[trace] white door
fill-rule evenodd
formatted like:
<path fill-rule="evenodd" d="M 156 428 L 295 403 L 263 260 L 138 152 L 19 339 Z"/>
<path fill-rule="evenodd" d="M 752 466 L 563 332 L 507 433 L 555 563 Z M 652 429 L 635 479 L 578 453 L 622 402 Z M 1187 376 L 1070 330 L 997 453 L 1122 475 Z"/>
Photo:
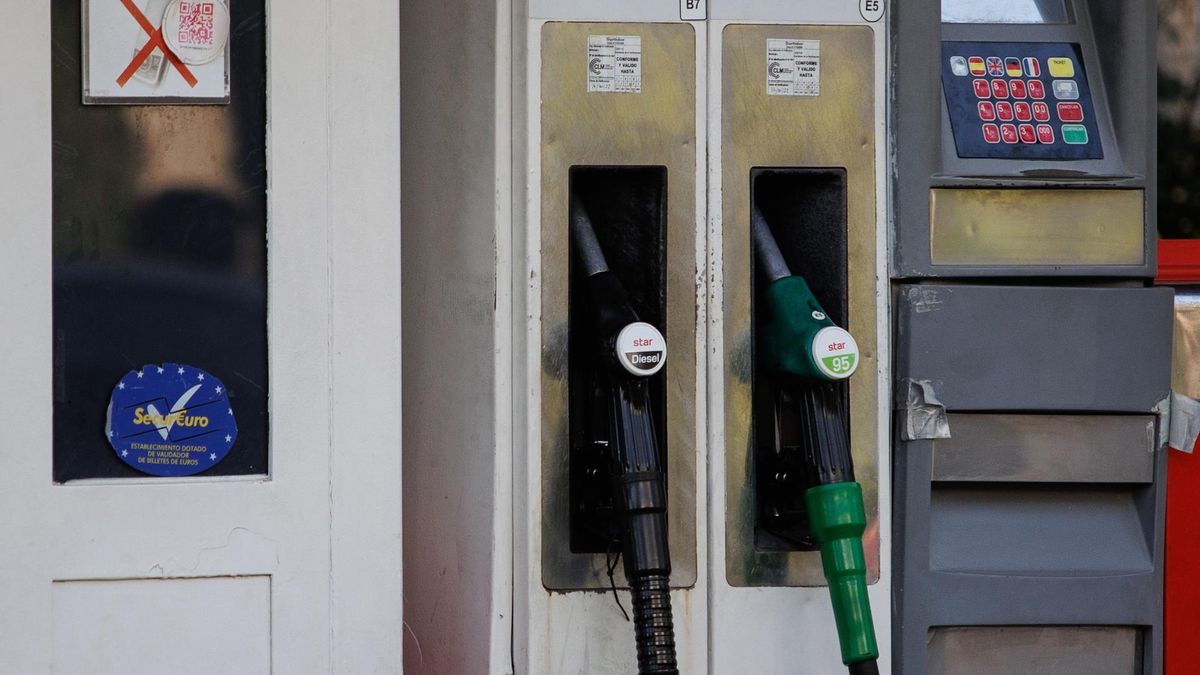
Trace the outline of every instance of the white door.
<path fill-rule="evenodd" d="M 397 7 L 383 0 L 348 3 L 308 0 L 269 3 L 264 29 L 268 68 L 266 107 L 267 350 L 269 410 L 268 465 L 255 475 L 162 478 L 148 475 L 54 482 L 53 434 L 70 432 L 52 417 L 56 401 L 52 289 L 53 155 L 71 157 L 79 150 L 52 139 L 51 67 L 78 68 L 79 45 L 53 41 L 51 11 L 82 0 L 53 0 L 7 12 L 0 33 L 0 673 L 397 673 L 401 665 L 399 275 L 399 164 Z M 128 363 L 139 366 L 152 360 L 131 352 Z M 221 379 L 245 387 L 235 372 Z M 234 21 L 234 33 L 257 27 Z M 126 371 L 111 373 L 114 388 Z"/>

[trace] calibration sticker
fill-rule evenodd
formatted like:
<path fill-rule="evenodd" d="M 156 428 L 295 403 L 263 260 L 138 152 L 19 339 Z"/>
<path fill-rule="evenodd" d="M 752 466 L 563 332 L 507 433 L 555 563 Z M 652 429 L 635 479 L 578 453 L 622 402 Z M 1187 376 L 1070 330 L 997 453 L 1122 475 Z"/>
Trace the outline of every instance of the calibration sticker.
<path fill-rule="evenodd" d="M 589 35 L 588 39 L 587 54 L 587 92 L 632 93 L 642 93 L 642 59 L 641 36 L 634 36 Z"/>
<path fill-rule="evenodd" d="M 820 96 L 820 40 L 779 39 L 767 39 L 766 73 L 766 86 L 768 95 L 785 96 Z"/>
<path fill-rule="evenodd" d="M 106 436 L 120 459 L 138 471 L 157 476 L 187 476 L 207 470 L 222 460 L 236 441 L 237 427 L 227 390 L 219 379 L 200 369 L 180 364 L 165 363 L 160 366 L 146 365 L 139 371 L 129 371 L 118 383 L 112 392 L 107 415 Z"/>

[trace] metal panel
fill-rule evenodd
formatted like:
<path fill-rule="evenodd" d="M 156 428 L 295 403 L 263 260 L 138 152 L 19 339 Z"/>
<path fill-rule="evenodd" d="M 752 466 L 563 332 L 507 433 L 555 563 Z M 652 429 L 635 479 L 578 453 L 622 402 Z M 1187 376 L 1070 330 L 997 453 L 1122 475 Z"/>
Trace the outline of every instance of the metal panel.
<path fill-rule="evenodd" d="M 1157 418 L 1151 416 L 952 414 L 948 418 L 953 437 L 933 441 L 933 480 L 968 482 L 1149 483 L 1153 481 Z"/>
<path fill-rule="evenodd" d="M 1061 189 L 943 189 L 930 190 L 930 253 L 933 264 L 942 265 L 1144 265 L 1143 190 Z"/>
<path fill-rule="evenodd" d="M 893 276 L 902 278 L 947 276 L 1082 276 L 1151 277 L 1154 272 L 1155 192 L 1154 169 L 1156 85 L 1154 3 L 1146 1 L 1094 0 L 1072 3 L 1075 20 L 1068 24 L 1046 25 L 941 24 L 939 3 L 910 3 L 890 14 L 893 20 L 895 83 L 890 127 L 895 142 L 894 203 L 895 211 L 895 249 Z M 1047 161 L 958 159 L 940 86 L 942 40 L 1065 42 L 1080 44 L 1098 112 L 1105 157 L 1101 160 Z M 1036 262 L 1020 264 L 966 264 L 949 269 L 930 259 L 929 188 L 994 188 L 1018 186 L 1026 188 L 1144 188 L 1143 262 L 1132 264 L 1093 263 L 1058 265 Z"/>
<path fill-rule="evenodd" d="M 1141 671 L 1141 636 L 1138 628 L 1124 626 L 983 626 L 979 627 L 940 627 L 929 630 L 929 675 L 1027 675 L 1031 673 L 1087 673 L 1091 675 L 1130 675 Z"/>
<path fill-rule="evenodd" d="M 692 253 L 695 249 L 696 97 L 695 31 L 691 24 L 546 23 L 542 32 L 541 334 L 542 338 L 542 583 L 549 589 L 608 588 L 605 554 L 572 554 L 569 548 L 567 341 L 568 231 L 568 170 L 575 165 L 666 166 L 668 175 L 667 250 L 683 253 L 667 257 L 667 341 L 675 347 L 665 368 L 668 385 L 667 406 L 668 523 L 674 586 L 692 586 L 696 579 L 696 402 L 691 395 L 696 389 L 696 280 L 699 274 Z M 643 88 L 641 93 L 586 93 L 587 38 L 592 35 L 641 35 Z M 618 570 L 617 583 L 624 583 L 623 574 Z"/>
<path fill-rule="evenodd" d="M 863 487 L 869 534 L 864 541 L 868 560 L 877 561 L 878 476 L 875 441 L 879 394 L 875 373 L 877 368 L 876 213 L 873 34 L 866 26 L 729 25 L 724 29 L 722 91 L 723 112 L 722 149 L 725 362 L 726 478 L 726 577 L 732 586 L 816 586 L 825 584 L 819 552 L 757 551 L 754 546 L 755 517 L 751 428 L 751 323 L 750 170 L 756 167 L 844 167 L 847 183 L 849 324 L 860 346 L 862 360 L 858 376 L 850 380 L 851 412 L 851 440 L 856 477 Z M 821 40 L 820 97 L 769 96 L 765 86 L 767 40 L 776 38 Z M 869 580 L 878 580 L 877 562 L 868 571 Z"/>
<path fill-rule="evenodd" d="M 1150 412 L 1169 395 L 1169 362 L 1162 356 L 1170 352 L 1172 289 L 1160 288 L 1015 287 L 928 284 L 902 287 L 898 310 L 897 378 L 928 381 L 948 411 Z"/>
<path fill-rule="evenodd" d="M 1059 487 L 1038 486 L 997 488 L 975 484 L 940 484 L 933 487 L 929 517 L 930 539 L 929 547 L 930 569 L 971 574 L 1009 574 L 1019 576 L 1087 576 L 1152 572 L 1154 568 L 1137 502 L 1137 490 L 1125 486 Z"/>

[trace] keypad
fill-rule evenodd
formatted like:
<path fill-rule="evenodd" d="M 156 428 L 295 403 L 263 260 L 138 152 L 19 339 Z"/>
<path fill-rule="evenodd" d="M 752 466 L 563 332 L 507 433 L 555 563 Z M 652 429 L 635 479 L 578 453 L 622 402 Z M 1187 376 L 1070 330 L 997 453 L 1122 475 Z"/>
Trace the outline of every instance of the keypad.
<path fill-rule="evenodd" d="M 943 82 L 956 143 L 961 157 L 1084 159 L 1103 157 L 1090 95 L 1078 45 L 1051 43 L 994 43 L 944 42 Z M 957 103 L 965 94 L 970 102 L 968 109 Z"/>

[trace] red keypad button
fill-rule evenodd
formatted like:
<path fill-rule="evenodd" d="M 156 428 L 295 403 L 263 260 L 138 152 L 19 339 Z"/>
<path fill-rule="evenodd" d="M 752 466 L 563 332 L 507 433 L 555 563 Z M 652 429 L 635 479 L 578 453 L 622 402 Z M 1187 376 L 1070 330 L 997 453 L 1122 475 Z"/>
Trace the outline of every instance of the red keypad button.
<path fill-rule="evenodd" d="M 1000 142 L 1000 132 L 996 124 L 983 124 L 982 127 L 983 135 L 986 142 L 990 144 L 995 144 Z"/>
<path fill-rule="evenodd" d="M 977 97 L 981 99 L 986 99 L 990 97 L 990 87 L 987 80 L 983 79 L 975 79 L 973 82 L 973 88 Z"/>
<path fill-rule="evenodd" d="M 1054 144 L 1054 136 L 1053 127 L 1048 124 L 1038 124 L 1036 129 L 1039 142 L 1043 144 Z"/>
<path fill-rule="evenodd" d="M 1084 117 L 1082 108 L 1080 104 L 1076 102 L 1059 102 L 1057 105 L 1057 110 L 1060 120 L 1064 122 L 1079 122 L 1083 121 Z"/>
<path fill-rule="evenodd" d="M 996 112 L 995 105 L 990 101 L 981 101 L 977 104 L 980 121 L 992 121 L 996 119 Z"/>
<path fill-rule="evenodd" d="M 1002 124 L 1000 128 L 1000 135 L 1004 143 L 1011 144 L 1015 144 L 1018 140 L 1018 134 L 1016 126 L 1012 124 Z"/>
<path fill-rule="evenodd" d="M 1030 121 L 1032 118 L 1031 108 L 1029 103 L 1023 101 L 1014 102 L 1014 110 L 1015 118 L 1019 121 Z"/>
<path fill-rule="evenodd" d="M 996 114 L 1000 121 L 1012 121 L 1014 118 L 1014 113 L 1013 104 L 1007 101 L 1000 101 L 995 104 Z"/>
<path fill-rule="evenodd" d="M 1034 119 L 1040 122 L 1050 121 L 1050 110 L 1048 104 L 1041 102 L 1034 102 L 1032 105 L 1032 112 Z"/>
<path fill-rule="evenodd" d="M 1021 124 L 1018 128 L 1019 139 L 1023 143 L 1031 144 L 1036 143 L 1037 139 L 1033 125 L 1029 124 Z"/>
<path fill-rule="evenodd" d="M 1044 99 L 1045 93 L 1044 84 L 1039 80 L 1029 80 L 1027 86 L 1029 97 L 1035 99 Z"/>
<path fill-rule="evenodd" d="M 1026 98 L 1027 93 L 1025 81 L 1020 80 L 1013 80 L 1009 83 L 1009 87 L 1012 98 L 1017 99 L 1022 99 Z"/>
<path fill-rule="evenodd" d="M 991 81 L 991 92 L 994 97 L 1000 99 L 1008 98 L 1009 94 L 1007 82 L 1001 79 L 996 79 Z"/>

